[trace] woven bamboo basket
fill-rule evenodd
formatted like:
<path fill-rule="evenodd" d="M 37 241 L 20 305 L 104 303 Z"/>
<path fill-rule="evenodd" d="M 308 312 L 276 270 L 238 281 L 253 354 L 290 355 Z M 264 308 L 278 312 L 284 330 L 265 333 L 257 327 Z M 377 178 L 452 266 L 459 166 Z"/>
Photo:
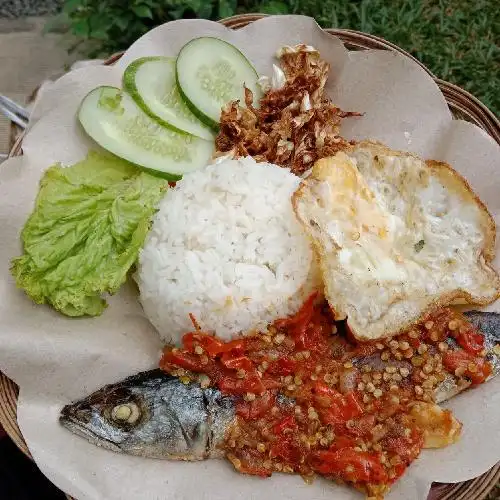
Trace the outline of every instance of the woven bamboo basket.
<path fill-rule="evenodd" d="M 340 38 L 349 50 L 357 50 L 376 49 L 396 51 L 410 58 L 420 65 L 436 82 L 442 92 L 455 119 L 464 119 L 477 125 L 490 135 L 500 144 L 500 121 L 488 108 L 472 95 L 455 85 L 437 78 L 419 61 L 407 52 L 395 45 L 379 37 L 352 30 L 336 29 L 327 29 L 326 31 Z M 454 484 L 434 483 L 427 500 L 484 500 L 491 491 L 500 480 L 500 462 L 486 473 L 472 480 Z M 16 412 L 18 392 L 17 385 L 0 372 L 0 423 L 11 438 L 28 457 L 32 457 L 17 424 Z M 265 16 L 257 14 L 238 15 L 219 21 L 224 25 L 233 29 L 238 29 Z M 18 156 L 22 154 L 22 135 L 16 134 L 14 130 L 11 135 L 15 139 L 9 156 Z M 105 64 L 110 66 L 120 58 L 122 54 L 116 54 L 108 59 Z"/>

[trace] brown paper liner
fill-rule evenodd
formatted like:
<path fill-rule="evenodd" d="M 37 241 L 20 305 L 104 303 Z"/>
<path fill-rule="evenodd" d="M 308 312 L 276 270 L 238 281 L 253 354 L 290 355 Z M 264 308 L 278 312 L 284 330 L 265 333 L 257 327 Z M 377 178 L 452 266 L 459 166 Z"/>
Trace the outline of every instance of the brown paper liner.
<path fill-rule="evenodd" d="M 334 29 L 327 29 L 326 31 L 339 37 L 349 50 L 362 50 L 369 49 L 392 50 L 397 51 L 415 61 L 434 78 L 445 98 L 454 117 L 468 121 L 475 124 L 492 136 L 494 140 L 500 144 L 500 122 L 492 112 L 474 96 L 453 84 L 436 78 L 426 67 L 407 52 L 395 45 L 379 37 L 352 30 Z M 494 487 L 500 479 L 500 462 L 481 476 L 468 481 L 452 484 L 433 483 L 432 487 L 427 500 L 483 500 Z M 18 388 L 13 382 L 0 372 L 0 424 L 21 451 L 31 458 L 29 450 L 25 443 L 17 423 L 16 413 L 18 392 Z M 224 25 L 233 29 L 241 28 L 265 16 L 261 14 L 247 14 L 234 16 L 220 21 Z M 22 144 L 23 136 L 17 134 L 13 126 L 11 135 L 13 140 L 10 156 L 18 156 L 22 154 Z M 120 58 L 122 54 L 115 54 L 108 59 L 105 64 L 110 66 Z"/>

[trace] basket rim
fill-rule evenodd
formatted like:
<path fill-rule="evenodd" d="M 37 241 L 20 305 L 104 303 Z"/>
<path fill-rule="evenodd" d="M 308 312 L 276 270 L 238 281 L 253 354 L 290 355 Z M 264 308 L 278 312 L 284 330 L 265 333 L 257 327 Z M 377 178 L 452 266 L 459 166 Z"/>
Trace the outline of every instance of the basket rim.
<path fill-rule="evenodd" d="M 482 125 L 487 122 L 483 127 L 496 142 L 500 144 L 500 121 L 490 109 L 476 97 L 460 87 L 454 84 L 438 78 L 422 63 L 409 53 L 396 45 L 378 36 L 350 29 L 328 28 L 324 31 L 341 38 L 344 43 L 348 44 L 349 37 L 360 38 L 375 45 L 377 49 L 394 50 L 408 57 L 417 63 L 432 77 L 439 87 L 449 106 L 456 102 L 458 108 L 467 114 L 482 113 L 475 119 Z M 433 483 L 430 494 L 428 499 L 440 500 L 483 500 L 493 488 L 500 479 L 500 461 L 487 472 L 471 480 L 452 484 L 444 483 Z M 17 424 L 16 385 L 0 371 L 0 422 L 4 427 L 7 433 L 20 449 L 29 457 L 31 456 Z M 260 13 L 247 13 L 222 19 L 218 21 L 230 28 L 237 29 L 268 15 Z M 22 144 L 25 133 L 21 133 L 10 150 L 9 157 L 22 155 Z M 116 62 L 123 53 L 117 53 L 110 56 L 103 64 L 110 65 Z M 467 109 L 472 104 L 476 109 Z"/>

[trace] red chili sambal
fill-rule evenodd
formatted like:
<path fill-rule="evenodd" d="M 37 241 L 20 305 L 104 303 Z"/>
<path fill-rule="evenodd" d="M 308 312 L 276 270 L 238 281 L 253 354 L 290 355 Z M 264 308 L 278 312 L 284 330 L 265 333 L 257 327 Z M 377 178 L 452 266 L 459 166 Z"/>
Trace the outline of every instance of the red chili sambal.
<path fill-rule="evenodd" d="M 372 343 L 358 344 L 349 340 L 344 322 L 334 322 L 328 305 L 312 295 L 294 316 L 276 321 L 265 331 L 226 343 L 200 330 L 193 317 L 194 331 L 184 335 L 182 348 L 166 347 L 159 366 L 187 383 L 196 379 L 203 387 L 216 386 L 223 392 L 237 396 L 237 421 L 228 432 L 225 444 L 226 455 L 239 472 L 266 477 L 276 471 L 299 474 L 308 482 L 319 474 L 338 481 L 348 482 L 371 497 L 380 498 L 419 454 L 424 445 L 424 429 L 419 428 L 410 411 L 415 401 L 434 402 L 436 389 L 446 377 L 465 378 L 469 384 L 482 383 L 492 371 L 485 358 L 484 339 L 463 316 L 449 309 L 439 309 L 409 331 L 397 337 Z"/>

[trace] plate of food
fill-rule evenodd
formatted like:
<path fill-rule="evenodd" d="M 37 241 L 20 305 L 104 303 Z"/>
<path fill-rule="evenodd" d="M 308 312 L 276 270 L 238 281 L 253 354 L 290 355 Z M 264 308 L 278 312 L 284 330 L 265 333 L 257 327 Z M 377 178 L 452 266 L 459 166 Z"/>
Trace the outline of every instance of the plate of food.
<path fill-rule="evenodd" d="M 268 17 L 235 32 L 210 21 L 181 20 L 158 27 L 133 44 L 113 67 L 89 67 L 66 74 L 42 96 L 23 144 L 23 156 L 9 160 L 0 171 L 0 213 L 3 219 L 1 369 L 21 387 L 17 419 L 38 467 L 60 488 L 79 499 L 122 498 L 256 498 L 265 495 L 287 498 L 425 498 L 433 481 L 456 482 L 476 477 L 498 461 L 499 318 L 497 300 L 500 294 L 496 240 L 499 147 L 481 128 L 453 118 L 435 82 L 421 66 L 399 54 L 382 51 L 347 52 L 340 40 L 322 31 L 312 19 L 299 16 Z"/>

